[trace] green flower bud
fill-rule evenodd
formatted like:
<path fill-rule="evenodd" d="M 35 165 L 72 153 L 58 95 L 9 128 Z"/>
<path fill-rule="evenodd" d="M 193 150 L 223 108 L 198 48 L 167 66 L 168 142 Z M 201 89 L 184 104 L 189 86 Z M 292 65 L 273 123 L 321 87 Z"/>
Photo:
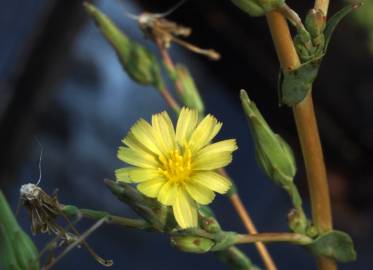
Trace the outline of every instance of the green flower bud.
<path fill-rule="evenodd" d="M 305 216 L 303 212 L 298 210 L 299 209 L 293 209 L 289 212 L 288 216 L 288 220 L 289 228 L 293 231 L 297 233 L 305 234 L 308 226 L 308 221 Z"/>
<path fill-rule="evenodd" d="M 185 105 L 189 107 L 197 110 L 200 114 L 201 115 L 203 115 L 204 111 L 204 105 L 198 90 L 192 77 L 188 69 L 183 65 L 178 64 L 180 65 L 176 65 L 176 76 L 182 85 L 183 89 L 181 96 Z"/>
<path fill-rule="evenodd" d="M 153 226 L 154 229 L 160 231 L 169 231 L 176 227 L 176 223 L 170 210 L 170 208 L 162 205 L 157 201 L 144 195 L 130 185 L 126 183 L 122 182 L 117 182 L 105 179 L 105 184 L 115 196 L 121 201 L 125 203 L 133 209 L 138 215 L 142 217 Z"/>
<path fill-rule="evenodd" d="M 299 42 L 294 42 L 295 47 L 299 57 L 300 57 L 302 63 L 310 60 L 312 56 L 309 51 L 305 46 L 305 45 Z"/>
<path fill-rule="evenodd" d="M 249 98 L 245 90 L 241 90 L 241 97 L 242 105 L 247 117 L 256 148 L 256 157 L 259 164 L 267 176 L 277 184 L 286 189 L 292 189 L 293 181 L 296 171 L 296 167 L 293 153 L 289 145 L 277 134 L 273 132 L 253 102 Z"/>
<path fill-rule="evenodd" d="M 268 12 L 277 9 L 283 5 L 284 5 L 285 1 L 283 0 L 231 0 L 232 2 L 242 10 L 250 15 L 250 16 L 257 17 L 265 15 Z"/>
<path fill-rule="evenodd" d="M 173 236 L 171 239 L 171 244 L 178 249 L 185 252 L 195 253 L 199 253 L 200 254 L 208 252 L 215 244 L 212 240 L 202 237 L 190 235 L 185 235 L 187 236 Z"/>
<path fill-rule="evenodd" d="M 211 216 L 209 217 L 202 217 L 201 226 L 204 230 L 210 233 L 216 233 L 222 230 L 219 224 L 215 218 Z"/>
<path fill-rule="evenodd" d="M 138 43 L 128 38 L 109 18 L 93 5 L 85 2 L 84 6 L 89 15 L 92 17 L 100 29 L 103 35 L 115 50 L 123 67 L 130 77 L 139 84 L 148 85 L 152 85 L 158 89 L 162 88 L 164 83 L 161 75 L 160 66 L 157 60 L 152 53 Z"/>
<path fill-rule="evenodd" d="M 318 9 L 311 9 L 308 13 L 305 19 L 305 26 L 307 30 L 311 35 L 312 37 L 316 37 L 323 34 L 324 31 L 326 26 L 326 18 L 322 11 Z"/>

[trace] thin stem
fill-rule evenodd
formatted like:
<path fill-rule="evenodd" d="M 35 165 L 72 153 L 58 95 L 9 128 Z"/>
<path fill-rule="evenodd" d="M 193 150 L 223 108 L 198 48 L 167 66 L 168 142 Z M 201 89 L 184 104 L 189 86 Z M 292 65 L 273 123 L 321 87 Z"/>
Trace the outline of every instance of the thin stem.
<path fill-rule="evenodd" d="M 246 229 L 249 234 L 257 234 L 258 232 L 253 221 L 250 216 L 241 199 L 237 191 L 234 190 L 229 196 L 230 201 L 243 223 Z M 256 242 L 255 245 L 257 250 L 260 255 L 267 270 L 276 270 L 277 268 L 268 250 L 265 245 L 261 242 Z M 219 173 L 226 177 L 226 178 L 231 179 L 227 173 L 225 169 L 219 169 Z"/>
<path fill-rule="evenodd" d="M 239 193 L 233 193 L 229 198 L 233 206 L 237 212 L 241 219 L 245 227 L 250 235 L 254 235 L 258 233 L 258 232 L 248 212 L 243 204 L 241 199 L 238 194 Z M 277 268 L 268 250 L 264 244 L 263 244 L 260 240 L 255 242 L 256 249 L 257 249 L 260 255 L 267 270 L 276 270 Z"/>
<path fill-rule="evenodd" d="M 306 170 L 311 202 L 313 222 L 319 232 L 328 231 L 332 229 L 332 222 L 328 183 L 322 150 L 314 109 L 311 93 L 311 88 L 309 93 L 303 101 L 293 107 L 293 113 L 297 127 L 298 133 L 303 155 Z M 272 11 L 267 14 L 267 19 L 282 69 L 286 71 L 295 69 L 300 65 L 300 61 L 295 49 L 286 20 L 280 12 Z M 337 269 L 335 262 L 323 257 L 318 257 L 319 270 L 333 270 Z"/>
<path fill-rule="evenodd" d="M 263 242 L 271 243 L 276 242 L 285 242 L 294 244 L 305 245 L 312 243 L 313 240 L 309 237 L 305 235 L 296 233 L 258 233 L 260 234 L 242 235 L 238 235 L 236 242 L 236 244 L 257 243 L 258 241 Z"/>
<path fill-rule="evenodd" d="M 328 11 L 329 4 L 329 0 L 315 0 L 314 8 L 317 10 L 318 9 L 322 11 L 325 17 L 327 15 Z"/>
<path fill-rule="evenodd" d="M 119 216 L 113 215 L 107 212 L 103 211 L 87 209 L 81 209 L 76 207 L 72 205 L 64 205 L 62 209 L 65 215 L 70 216 L 80 215 L 85 218 L 96 220 L 100 220 L 106 217 L 106 223 L 114 224 L 128 228 L 134 228 L 142 230 L 150 228 L 150 225 L 145 220 L 139 219 L 132 219 Z"/>
<path fill-rule="evenodd" d="M 175 66 L 169 53 L 167 48 L 164 47 L 160 41 L 156 41 L 156 43 L 160 51 L 161 55 L 161 56 L 166 67 L 166 68 L 174 74 L 176 73 L 176 71 Z M 184 89 L 180 81 L 176 79 L 175 81 L 174 79 L 174 83 L 176 90 L 180 93 L 178 94 L 182 95 L 184 91 Z"/>
<path fill-rule="evenodd" d="M 166 87 L 167 86 L 163 86 L 163 88 L 159 90 L 166 103 L 174 110 L 176 114 L 179 114 L 180 110 L 180 107 L 176 100 L 173 98 L 169 91 Z"/>

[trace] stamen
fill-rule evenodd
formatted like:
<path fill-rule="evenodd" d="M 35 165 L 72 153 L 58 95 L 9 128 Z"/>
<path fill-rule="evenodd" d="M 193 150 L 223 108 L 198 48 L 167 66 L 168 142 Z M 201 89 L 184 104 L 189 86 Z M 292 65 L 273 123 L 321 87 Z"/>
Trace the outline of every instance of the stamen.
<path fill-rule="evenodd" d="M 170 181 L 175 181 L 173 182 L 183 183 L 188 180 L 191 172 L 191 157 L 192 157 L 190 148 L 186 143 L 181 150 L 177 149 L 173 151 L 166 157 L 162 155 L 159 156 L 159 160 L 161 161 L 161 168 L 158 170 Z"/>

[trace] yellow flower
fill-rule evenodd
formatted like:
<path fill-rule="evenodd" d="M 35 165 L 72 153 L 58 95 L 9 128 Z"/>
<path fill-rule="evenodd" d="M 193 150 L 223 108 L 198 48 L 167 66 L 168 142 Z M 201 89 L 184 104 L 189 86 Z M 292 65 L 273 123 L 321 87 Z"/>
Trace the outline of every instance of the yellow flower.
<path fill-rule="evenodd" d="M 214 171 L 227 165 L 232 161 L 232 152 L 237 149 L 236 141 L 232 139 L 226 140 L 211 144 L 212 139 L 216 136 L 222 126 L 212 115 L 207 115 L 202 121 L 198 121 L 198 112 L 184 107 L 180 113 L 176 127 L 176 132 L 167 111 L 152 116 L 152 123 L 150 124 L 143 119 L 139 120 L 130 130 L 122 142 L 128 147 L 120 147 L 118 151 L 118 158 L 123 161 L 134 166 L 116 170 L 117 180 L 129 183 L 138 183 L 137 188 L 140 192 L 151 198 L 157 198 L 160 203 L 172 207 L 175 218 L 181 228 L 198 227 L 198 217 L 197 210 L 198 204 L 206 205 L 212 202 L 216 192 L 222 194 L 228 191 L 231 186 L 230 181 Z"/>

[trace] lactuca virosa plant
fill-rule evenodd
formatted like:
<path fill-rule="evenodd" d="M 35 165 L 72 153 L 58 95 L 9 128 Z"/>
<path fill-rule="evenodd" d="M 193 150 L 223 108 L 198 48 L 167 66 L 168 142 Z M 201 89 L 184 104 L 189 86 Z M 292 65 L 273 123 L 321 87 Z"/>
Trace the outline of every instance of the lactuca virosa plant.
<path fill-rule="evenodd" d="M 176 43 L 192 51 L 217 60 L 220 54 L 211 49 L 202 49 L 184 40 L 191 32 L 189 28 L 170 21 L 158 14 L 144 13 L 137 17 L 140 29 L 158 46 L 161 57 L 161 61 L 141 44 L 132 40 L 108 17 L 92 4 L 84 3 L 84 8 L 100 30 L 103 36 L 114 49 L 125 72 L 137 83 L 154 87 L 178 117 L 175 126 L 166 112 L 153 114 L 151 124 L 141 119 L 130 129 L 118 151 L 118 158 L 133 166 L 117 169 L 115 181 L 105 179 L 105 185 L 118 199 L 129 206 L 139 215 L 139 219 L 132 219 L 97 210 L 83 209 L 73 205 L 55 203 L 55 215 L 48 222 L 57 224 L 57 216 L 63 216 L 69 223 L 84 217 L 97 221 L 88 232 L 81 234 L 70 224 L 72 232 L 57 229 L 56 234 L 66 247 L 57 260 L 74 247 L 85 243 L 85 238 L 103 223 L 116 224 L 123 227 L 168 234 L 172 245 L 182 251 L 201 254 L 212 252 L 233 269 L 260 269 L 235 245 L 242 244 L 255 244 L 262 258 L 265 269 L 278 269 L 263 243 L 282 242 L 303 246 L 316 256 L 319 270 L 337 270 L 336 262 L 346 262 L 354 260 L 356 256 L 351 238 L 346 233 L 332 229 L 330 203 L 326 175 L 313 107 L 311 92 L 312 85 L 317 76 L 321 61 L 326 55 L 333 31 L 342 18 L 360 5 L 356 4 L 348 5 L 327 20 L 328 0 L 318 0 L 303 21 L 294 10 L 282 0 L 230 0 L 238 7 L 251 16 L 267 18 L 281 66 L 278 87 L 280 104 L 285 104 L 292 108 L 296 122 L 303 152 L 311 196 L 312 218 L 307 217 L 302 207 L 302 199 L 295 183 L 296 165 L 292 149 L 281 136 L 273 131 L 245 90 L 241 90 L 240 96 L 244 113 L 254 140 L 256 158 L 261 169 L 272 182 L 287 192 L 293 207 L 288 213 L 289 232 L 258 233 L 240 199 L 239 189 L 223 168 L 232 161 L 232 152 L 238 149 L 234 139 L 212 142 L 222 125 L 212 115 L 205 115 L 206 109 L 191 72 L 182 64 L 174 64 L 168 50 L 172 43 Z M 39 253 L 28 236 L 20 229 L 9 208 L 4 197 L 0 192 L 0 237 L 0 265 L 6 270 L 41 269 L 43 251 Z M 226 194 L 242 219 L 248 234 L 223 230 L 209 205 L 214 200 L 215 192 Z M 164 68 L 178 94 L 177 98 L 173 97 L 163 77 L 162 68 Z M 295 27 L 296 34 L 292 38 L 286 19 Z M 42 269 L 48 269 L 55 264 L 47 262 Z M 56 242 L 46 248 L 53 250 Z"/>

